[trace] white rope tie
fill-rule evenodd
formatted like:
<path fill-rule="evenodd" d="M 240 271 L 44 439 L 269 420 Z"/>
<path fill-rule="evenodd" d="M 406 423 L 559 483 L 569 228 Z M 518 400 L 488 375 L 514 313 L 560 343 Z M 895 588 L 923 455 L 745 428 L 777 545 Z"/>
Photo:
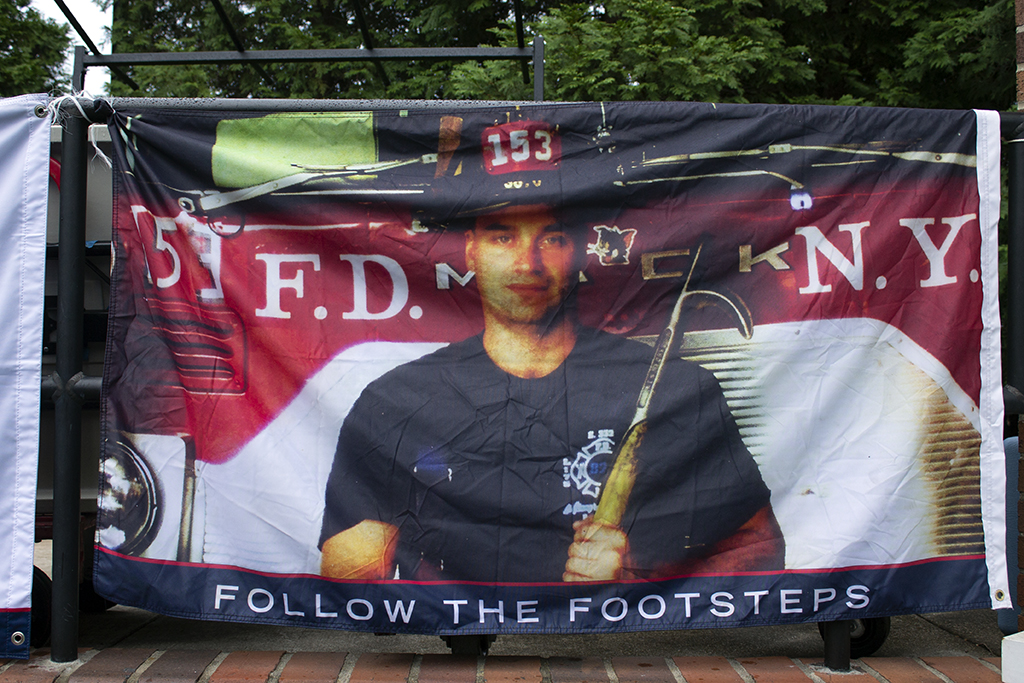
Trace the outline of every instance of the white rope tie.
<path fill-rule="evenodd" d="M 47 106 L 52 122 L 63 128 L 71 115 L 67 110 L 66 104 L 73 105 L 84 119 L 90 123 L 104 123 L 100 121 L 93 121 L 86 113 L 81 103 L 92 104 L 98 100 L 84 91 L 82 92 L 65 95 L 51 99 Z M 93 131 L 90 126 L 88 134 L 88 139 L 95 152 L 94 158 L 98 157 L 108 168 L 112 168 L 112 163 L 109 158 L 100 148 Z"/>

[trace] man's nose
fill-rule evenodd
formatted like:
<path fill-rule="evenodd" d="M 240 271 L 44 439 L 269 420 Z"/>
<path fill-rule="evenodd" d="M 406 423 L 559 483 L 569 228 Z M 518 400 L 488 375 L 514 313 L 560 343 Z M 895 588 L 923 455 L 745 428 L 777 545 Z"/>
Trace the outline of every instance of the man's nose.
<path fill-rule="evenodd" d="M 539 272 L 542 268 L 541 255 L 539 245 L 534 242 L 526 242 L 524 241 L 516 254 L 516 269 L 522 272 Z"/>

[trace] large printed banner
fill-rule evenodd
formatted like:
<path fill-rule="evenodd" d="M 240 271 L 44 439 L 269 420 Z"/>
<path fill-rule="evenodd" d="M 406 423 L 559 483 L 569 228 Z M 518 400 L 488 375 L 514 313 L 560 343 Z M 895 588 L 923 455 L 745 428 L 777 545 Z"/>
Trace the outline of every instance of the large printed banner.
<path fill-rule="evenodd" d="M 38 94 L 0 99 L 0 240 L 0 314 L 5 323 L 0 331 L 0 461 L 0 639 L 0 658 L 25 658 L 29 656 L 37 468 L 38 461 L 46 222 L 50 148 L 50 116 L 45 108 L 49 97 Z"/>
<path fill-rule="evenodd" d="M 112 112 L 115 147 L 115 249 L 105 387 L 97 590 L 115 601 L 177 616 L 371 631 L 439 634 L 597 632 L 789 623 L 1010 605 L 1005 563 L 996 232 L 998 213 L 998 115 L 991 113 L 804 107 L 598 103 L 565 105 L 452 106 L 332 113 L 233 113 L 164 109 Z"/>

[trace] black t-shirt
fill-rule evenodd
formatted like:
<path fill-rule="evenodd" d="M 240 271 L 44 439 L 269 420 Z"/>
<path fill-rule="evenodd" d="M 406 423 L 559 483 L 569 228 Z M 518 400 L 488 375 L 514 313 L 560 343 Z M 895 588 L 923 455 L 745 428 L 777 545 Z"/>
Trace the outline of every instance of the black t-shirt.
<path fill-rule="evenodd" d="M 523 379 L 504 372 L 489 359 L 479 335 L 394 369 L 366 387 L 345 420 L 326 492 L 326 506 L 320 543 L 366 519 L 388 522 L 399 529 L 398 577 L 496 582 L 560 582 L 573 534 L 572 523 L 594 513 L 603 484 L 612 467 L 615 448 L 629 426 L 653 353 L 645 344 L 581 327 L 576 345 L 561 367 L 543 378 Z M 703 556 L 711 545 L 731 535 L 769 500 L 769 493 L 740 436 L 715 376 L 695 364 L 674 358 L 666 364 L 648 415 L 648 429 L 638 456 L 638 475 L 622 525 L 629 539 L 631 570 L 642 576 L 657 571 L 660 565 Z"/>

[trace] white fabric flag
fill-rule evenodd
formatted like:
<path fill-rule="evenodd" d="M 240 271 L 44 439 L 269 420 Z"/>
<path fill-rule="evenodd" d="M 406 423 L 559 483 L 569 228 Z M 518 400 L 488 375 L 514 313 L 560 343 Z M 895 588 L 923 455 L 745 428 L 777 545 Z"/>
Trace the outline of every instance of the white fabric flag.
<path fill-rule="evenodd" d="M 27 658 L 29 650 L 30 602 L 31 598 L 39 427 L 39 414 L 49 151 L 50 115 L 37 116 L 37 107 L 45 107 L 49 98 L 42 93 L 0 100 L 0 318 L 5 322 L 0 328 L 0 627 L 0 657 Z"/>

